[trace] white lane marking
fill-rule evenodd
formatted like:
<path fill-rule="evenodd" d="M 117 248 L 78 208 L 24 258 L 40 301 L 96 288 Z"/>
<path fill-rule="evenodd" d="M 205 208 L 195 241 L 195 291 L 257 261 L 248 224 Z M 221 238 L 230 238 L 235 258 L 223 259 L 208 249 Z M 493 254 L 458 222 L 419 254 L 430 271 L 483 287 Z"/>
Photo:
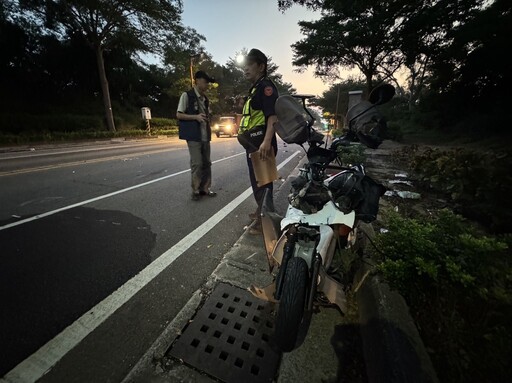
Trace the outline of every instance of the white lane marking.
<path fill-rule="evenodd" d="M 64 168 L 64 167 L 68 167 L 105 162 L 120 159 L 124 159 L 129 158 L 130 160 L 136 158 L 152 154 L 156 154 L 164 152 L 169 152 L 177 149 L 169 148 L 164 149 L 160 149 L 149 151 L 127 154 L 113 156 L 101 158 L 89 159 L 82 160 L 71 162 L 41 166 L 37 167 L 13 170 L 6 171 L 0 172 L 0 177 L 16 175 L 30 173 L 40 171 Z"/>
<path fill-rule="evenodd" d="M 15 367 L 0 379 L 0 383 L 30 383 L 35 382 L 45 374 L 69 352 L 106 320 L 118 309 L 127 302 L 137 293 L 156 277 L 216 225 L 252 194 L 252 188 L 248 188 L 237 197 L 216 213 L 200 226 L 194 230 L 115 291 L 95 306 L 34 353 Z M 297 151 L 278 165 L 278 170 L 282 168 L 297 155 L 301 152 Z"/>
<path fill-rule="evenodd" d="M 37 149 L 42 151 L 46 150 L 50 150 L 52 151 L 42 153 L 38 152 L 30 151 L 25 151 L 20 154 L 20 152 L 10 153 L 2 153 L 6 157 L 0 157 L 0 161 L 16 159 L 31 158 L 45 156 L 51 156 L 65 154 L 69 154 L 86 152 L 97 151 L 102 151 L 114 149 L 120 149 L 131 148 L 141 146 L 159 145 L 163 145 L 169 143 L 169 141 L 164 142 L 160 141 L 158 142 L 146 142 L 127 144 L 120 143 L 118 144 L 113 144 L 106 146 L 95 146 L 91 148 L 84 148 L 83 146 L 71 148 L 68 150 L 56 150 L 51 148 Z M 165 149 L 169 151 L 169 148 Z"/>
<path fill-rule="evenodd" d="M 151 184 L 157 182 L 173 177 L 177 176 L 190 171 L 190 169 L 182 171 L 165 176 L 120 190 L 100 196 L 84 201 L 83 201 L 70 205 L 57 209 L 44 213 L 33 216 L 22 220 L 10 223 L 0 227 L 0 231 L 3 230 L 20 225 L 55 214 L 64 211 L 77 207 L 100 200 L 107 198 Z M 245 154 L 245 152 L 241 152 L 231 156 L 225 157 L 221 159 L 211 162 L 216 163 L 220 162 Z"/>

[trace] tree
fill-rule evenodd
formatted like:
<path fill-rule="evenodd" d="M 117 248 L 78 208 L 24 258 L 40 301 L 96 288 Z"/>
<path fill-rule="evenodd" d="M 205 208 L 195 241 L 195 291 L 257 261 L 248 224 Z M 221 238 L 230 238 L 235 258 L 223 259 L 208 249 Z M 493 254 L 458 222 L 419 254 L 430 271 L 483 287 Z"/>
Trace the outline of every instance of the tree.
<path fill-rule="evenodd" d="M 128 49 L 162 54 L 165 46 L 171 45 L 177 41 L 184 45 L 190 37 L 191 41 L 196 37 L 193 31 L 184 27 L 181 23 L 182 2 L 178 0 L 168 0 L 164 1 L 150 0 L 117 1 L 97 0 L 56 0 L 52 1 L 38 0 L 23 0 L 19 2 L 24 9 L 33 12 L 41 18 L 49 29 L 59 36 L 80 34 L 94 51 L 95 55 L 103 97 L 107 126 L 110 131 L 115 130 L 109 87 L 105 68 L 104 53 L 108 50 L 120 45 Z"/>
<path fill-rule="evenodd" d="M 290 8 L 294 3 L 297 4 L 308 7 L 309 9 L 316 10 L 321 9 L 322 6 L 324 2 L 323 0 L 279 0 L 278 2 L 278 6 L 280 10 L 284 12 L 286 10 Z"/>
<path fill-rule="evenodd" d="M 366 87 L 369 92 L 373 88 L 374 78 L 380 75 L 385 78 L 395 73 L 402 63 L 402 59 L 396 47 L 393 37 L 401 27 L 396 18 L 401 14 L 403 7 L 400 2 L 392 1 L 368 2 L 345 2 L 333 0 L 325 0 L 321 6 L 322 16 L 320 20 L 310 22 L 300 21 L 299 25 L 305 38 L 292 45 L 294 52 L 294 59 L 293 64 L 302 68 L 313 65 L 317 76 L 337 77 L 337 69 L 342 68 L 352 69 L 356 67 L 362 72 L 366 80 Z M 311 7 L 319 7 L 318 2 L 301 2 Z"/>
<path fill-rule="evenodd" d="M 468 23 L 479 10 L 485 1 L 479 0 L 469 0 L 462 2 L 454 2 L 450 0 L 415 0 L 404 3 L 402 24 L 400 32 L 396 39 L 398 48 L 403 56 L 404 64 L 408 71 L 408 75 L 406 81 L 407 91 L 399 92 L 405 96 L 407 92 L 409 110 L 413 109 L 422 94 L 428 81 L 431 81 L 433 74 L 433 66 L 437 60 L 451 62 L 459 54 L 454 51 L 452 56 L 447 57 L 443 53 L 450 44 L 453 38 L 453 31 Z M 476 28 L 474 32 L 481 33 L 481 29 Z M 401 86 L 396 82 L 397 89 Z"/>

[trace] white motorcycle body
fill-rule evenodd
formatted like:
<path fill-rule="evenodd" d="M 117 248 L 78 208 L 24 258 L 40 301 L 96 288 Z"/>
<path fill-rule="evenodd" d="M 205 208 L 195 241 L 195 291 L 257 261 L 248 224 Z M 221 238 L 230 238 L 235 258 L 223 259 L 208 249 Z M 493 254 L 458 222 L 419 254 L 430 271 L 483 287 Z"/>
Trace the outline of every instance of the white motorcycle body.
<path fill-rule="evenodd" d="M 295 223 L 304 223 L 312 226 L 316 226 L 338 224 L 343 224 L 351 228 L 354 226 L 355 218 L 355 211 L 345 214 L 336 207 L 331 200 L 324 205 L 322 209 L 315 213 L 309 214 L 305 214 L 299 209 L 297 209 L 289 205 L 285 216 L 281 222 L 281 229 L 283 232 L 288 225 Z"/>
<path fill-rule="evenodd" d="M 323 260 L 318 279 L 318 290 L 323 292 L 330 302 L 338 305 L 343 312 L 346 310 L 346 301 L 345 294 L 339 283 L 328 275 L 326 271 L 330 266 L 336 246 L 336 239 L 335 234 L 331 225 L 340 224 L 353 228 L 355 223 L 355 212 L 353 211 L 347 214 L 343 213 L 330 201 L 325 204 L 323 208 L 316 213 L 306 214 L 300 210 L 289 205 L 285 216 L 281 221 L 281 230 L 282 234 L 275 243 L 271 252 L 271 256 L 274 262 L 281 265 L 285 246 L 287 239 L 287 228 L 295 224 L 306 224 L 310 227 L 316 228 L 320 234 L 320 238 L 317 244 L 313 242 L 304 242 L 300 241 L 295 245 L 294 252 L 294 256 L 303 258 L 306 262 L 309 268 L 311 268 L 313 258 L 316 253 L 320 254 Z"/>

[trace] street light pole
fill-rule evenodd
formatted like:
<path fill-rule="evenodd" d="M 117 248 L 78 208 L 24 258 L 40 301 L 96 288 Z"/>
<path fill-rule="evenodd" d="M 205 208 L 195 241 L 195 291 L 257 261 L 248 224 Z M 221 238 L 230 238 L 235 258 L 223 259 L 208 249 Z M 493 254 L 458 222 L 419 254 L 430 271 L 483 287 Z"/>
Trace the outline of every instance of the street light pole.
<path fill-rule="evenodd" d="M 190 73 L 191 87 L 195 86 L 194 85 L 193 72 L 193 59 L 196 57 L 201 57 L 201 53 L 194 54 L 190 53 Z"/>
<path fill-rule="evenodd" d="M 337 95 L 336 101 L 335 114 L 335 131 L 338 127 L 338 109 L 340 93 L 341 84 L 342 83 L 338 84 Z"/>
<path fill-rule="evenodd" d="M 190 57 L 190 76 L 191 86 L 192 88 L 194 84 L 193 79 L 193 59 L 194 55 L 191 54 Z"/>

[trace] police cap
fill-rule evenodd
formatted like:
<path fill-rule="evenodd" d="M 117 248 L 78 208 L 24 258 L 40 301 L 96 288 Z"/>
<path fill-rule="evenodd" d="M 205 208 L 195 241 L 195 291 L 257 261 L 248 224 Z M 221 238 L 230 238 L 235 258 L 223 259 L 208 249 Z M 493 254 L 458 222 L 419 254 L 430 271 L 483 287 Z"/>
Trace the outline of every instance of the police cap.
<path fill-rule="evenodd" d="M 259 50 L 254 48 L 248 52 L 247 56 L 247 60 L 253 62 L 255 62 L 259 64 L 263 64 L 267 65 L 267 58 L 265 54 Z"/>

